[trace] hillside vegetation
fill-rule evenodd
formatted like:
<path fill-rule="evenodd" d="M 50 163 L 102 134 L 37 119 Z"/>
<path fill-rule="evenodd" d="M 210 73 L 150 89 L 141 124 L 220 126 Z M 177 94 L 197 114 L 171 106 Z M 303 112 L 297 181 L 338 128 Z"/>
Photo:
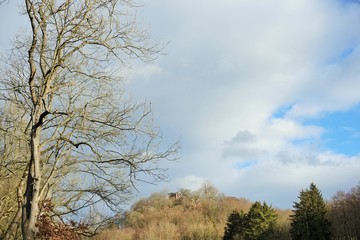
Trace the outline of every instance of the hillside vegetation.
<path fill-rule="evenodd" d="M 317 188 L 315 184 L 311 184 L 309 189 L 300 191 L 299 201 L 294 204 L 294 209 L 274 209 L 265 203 L 257 202 L 253 203 L 245 198 L 238 198 L 226 196 L 218 191 L 211 183 L 206 183 L 196 191 L 181 189 L 176 193 L 160 192 L 156 193 L 135 203 L 129 211 L 112 223 L 110 227 L 96 236 L 96 240 L 113 240 L 117 239 L 132 240 L 167 240 L 171 239 L 188 240 L 253 239 L 306 239 L 302 236 L 307 235 L 308 239 L 320 239 L 318 233 L 330 228 L 323 239 L 340 239 L 347 240 L 360 239 L 360 184 L 353 188 L 349 192 L 340 191 L 327 202 L 322 199 L 321 193 Z M 305 224 L 321 224 L 312 231 L 316 233 L 312 236 L 309 232 L 301 235 L 304 230 L 296 219 L 295 214 L 299 219 L 304 212 L 311 215 Z M 259 213 L 259 207 L 265 208 L 272 213 L 272 217 L 266 217 L 264 213 Z M 325 223 L 321 222 L 316 223 L 319 219 L 318 215 L 314 215 L 317 211 L 322 211 Z M 319 202 L 320 206 L 315 207 L 311 205 L 315 197 Z M 267 223 L 271 218 L 274 223 Z M 300 231 L 297 238 L 296 230 Z M 320 208 L 323 203 L 323 212 Z M 256 218 L 256 211 L 258 211 L 258 215 Z M 238 219 L 234 220 L 235 215 Z"/>
<path fill-rule="evenodd" d="M 154 193 L 150 197 L 142 199 L 133 205 L 130 211 L 127 212 L 122 220 L 114 224 L 114 228 L 103 231 L 100 235 L 96 237 L 97 240 L 114 239 L 165 240 L 171 239 L 192 240 L 201 240 L 222 239 L 224 235 L 224 230 L 227 223 L 228 216 L 234 211 L 243 212 L 248 212 L 252 205 L 250 201 L 244 198 L 227 197 L 220 193 L 215 187 L 206 182 L 199 190 L 195 191 L 184 189 L 179 190 L 177 197 L 171 195 L 166 192 Z M 286 231 L 290 222 L 289 216 L 292 211 L 286 210 L 276 209 L 277 219 L 277 223 L 276 227 L 279 232 L 284 232 L 284 235 L 288 235 Z"/>

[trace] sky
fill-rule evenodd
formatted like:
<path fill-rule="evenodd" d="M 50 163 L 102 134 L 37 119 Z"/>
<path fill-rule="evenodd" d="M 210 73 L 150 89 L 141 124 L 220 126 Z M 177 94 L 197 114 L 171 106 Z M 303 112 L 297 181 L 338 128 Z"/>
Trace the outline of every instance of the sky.
<path fill-rule="evenodd" d="M 185 0 L 179 1 L 163 0 L 137 1 L 144 5 L 136 10 L 137 16 L 151 31 L 153 40 L 167 43 L 165 54 L 152 63 L 135 63 L 127 79 L 126 86 L 135 99 L 151 101 L 155 122 L 163 133 L 165 146 L 180 139 L 183 146 L 179 153 L 180 159 L 175 162 L 164 162 L 163 166 L 168 168 L 168 181 L 155 185 L 139 185 L 139 196 L 146 196 L 155 191 L 175 191 L 180 188 L 197 189 L 205 181 L 210 181 L 221 192 L 230 196 L 245 197 L 253 201 L 264 201 L 276 207 L 291 208 L 301 189 L 305 189 L 313 181 L 320 189 L 327 200 L 339 190 L 346 191 L 360 182 L 360 39 L 360 3 L 354 0 Z M 3 54 L 9 48 L 9 39 L 20 28 L 15 21 L 20 21 L 13 3 L 6 11 L 0 6 L 0 28 L 3 33 L 0 38 L 0 50 Z"/>

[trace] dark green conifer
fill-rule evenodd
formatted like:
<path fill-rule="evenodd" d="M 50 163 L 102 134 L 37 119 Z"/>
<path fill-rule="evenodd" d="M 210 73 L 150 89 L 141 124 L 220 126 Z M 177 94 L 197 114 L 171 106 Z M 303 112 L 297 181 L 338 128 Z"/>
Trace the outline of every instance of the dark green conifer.
<path fill-rule="evenodd" d="M 290 217 L 292 218 L 291 229 L 292 240 L 326 240 L 331 239 L 330 223 L 327 219 L 327 212 L 324 200 L 321 193 L 314 183 L 311 183 L 309 189 L 304 190 L 300 191 L 299 202 L 294 202 L 294 214 Z"/>
<path fill-rule="evenodd" d="M 223 239 L 224 240 L 241 240 L 243 235 L 246 221 L 246 217 L 242 210 L 239 212 L 234 210 L 229 216 L 228 219 L 227 224 L 225 228 L 225 233 Z"/>
<path fill-rule="evenodd" d="M 276 223 L 277 217 L 274 209 L 270 206 L 265 203 L 255 202 L 251 207 L 248 213 L 244 214 L 243 212 L 238 213 L 237 211 L 234 211 L 229 215 L 227 225 L 225 229 L 225 234 L 223 240 L 256 240 L 271 239 L 272 234 Z"/>

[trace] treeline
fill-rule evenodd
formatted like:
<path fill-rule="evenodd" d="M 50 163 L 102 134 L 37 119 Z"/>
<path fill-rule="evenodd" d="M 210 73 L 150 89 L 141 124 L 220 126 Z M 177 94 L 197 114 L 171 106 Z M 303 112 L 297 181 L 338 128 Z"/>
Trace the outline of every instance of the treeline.
<path fill-rule="evenodd" d="M 332 232 L 335 239 L 343 239 L 360 240 L 360 184 L 354 187 L 348 192 L 340 191 L 329 201 L 327 205 L 328 211 L 328 216 L 330 221 L 332 225 Z"/>
<path fill-rule="evenodd" d="M 277 209 L 264 202 L 257 202 L 253 203 L 244 198 L 237 198 L 225 196 L 209 183 L 205 183 L 198 191 L 191 191 L 187 189 L 181 189 L 176 193 L 159 192 L 140 200 L 133 205 L 129 211 L 112 222 L 111 226 L 96 236 L 96 240 L 105 240 L 120 239 L 129 240 L 133 239 L 142 240 L 166 240 L 170 239 L 189 240 L 237 240 L 242 239 L 249 240 L 276 239 L 283 240 L 311 239 L 315 240 L 328 239 L 356 240 L 360 238 L 360 184 L 353 188 L 348 192 L 339 192 L 327 202 L 322 197 L 320 190 L 312 183 L 309 188 L 301 191 L 298 198 L 294 203 L 294 208 L 290 210 Z"/>

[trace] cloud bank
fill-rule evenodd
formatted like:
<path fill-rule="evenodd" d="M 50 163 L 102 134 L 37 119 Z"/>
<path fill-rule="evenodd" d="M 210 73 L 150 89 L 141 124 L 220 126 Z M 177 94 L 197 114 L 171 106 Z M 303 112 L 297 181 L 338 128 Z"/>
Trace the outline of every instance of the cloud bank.
<path fill-rule="evenodd" d="M 300 190 L 313 181 L 319 185 L 326 197 L 333 195 L 337 190 L 350 188 L 359 182 L 360 159 L 358 152 L 350 156 L 326 145 L 326 135 L 334 126 L 322 126 L 322 119 L 326 119 L 331 113 L 358 108 L 360 100 L 360 51 L 359 44 L 360 30 L 357 26 L 360 21 L 360 6 L 348 1 L 302 0 L 258 1 L 244 0 L 204 1 L 175 1 L 155 0 L 145 4 L 139 15 L 148 21 L 155 36 L 169 41 L 168 54 L 157 61 L 151 70 L 147 69 L 148 76 L 135 77 L 129 86 L 137 97 L 145 97 L 152 101 L 158 122 L 165 134 L 171 138 L 181 137 L 183 143 L 182 158 L 178 163 L 169 165 L 170 182 L 154 189 L 185 187 L 193 188 L 204 179 L 210 180 L 222 191 L 229 195 L 248 197 L 252 200 L 265 200 L 276 206 L 290 207 Z M 352 118 L 352 114 L 343 114 L 347 118 Z"/>

